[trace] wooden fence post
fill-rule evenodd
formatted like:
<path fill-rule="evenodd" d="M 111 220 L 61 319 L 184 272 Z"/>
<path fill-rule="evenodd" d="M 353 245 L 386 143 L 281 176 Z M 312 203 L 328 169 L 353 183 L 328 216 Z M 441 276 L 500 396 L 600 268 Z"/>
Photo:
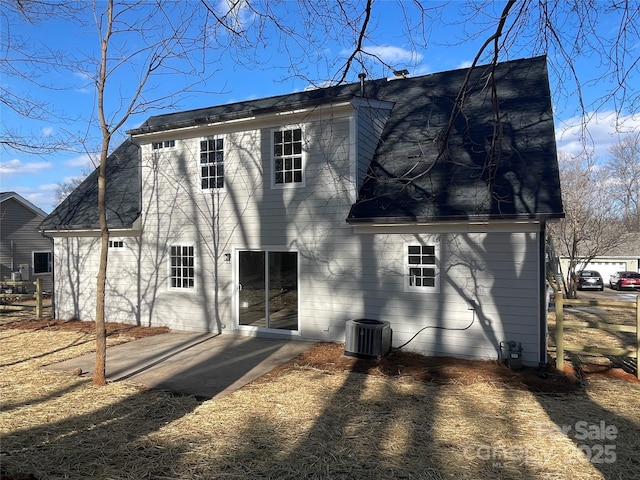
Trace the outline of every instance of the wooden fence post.
<path fill-rule="evenodd" d="M 561 371 L 564 371 L 564 354 L 563 331 L 563 295 L 561 289 L 555 292 L 555 305 L 556 327 L 556 368 Z"/>
<path fill-rule="evenodd" d="M 37 278 L 35 284 L 36 282 L 36 317 L 40 320 L 43 316 L 43 301 L 42 282 L 42 278 Z"/>

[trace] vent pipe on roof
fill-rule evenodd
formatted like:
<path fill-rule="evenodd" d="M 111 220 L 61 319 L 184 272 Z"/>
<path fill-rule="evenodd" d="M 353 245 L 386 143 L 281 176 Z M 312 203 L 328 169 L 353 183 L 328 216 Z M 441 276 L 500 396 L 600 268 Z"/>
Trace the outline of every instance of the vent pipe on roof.
<path fill-rule="evenodd" d="M 401 69 L 403 70 L 393 70 L 394 77 L 395 79 L 399 79 L 406 78 L 409 73 L 410 72 L 406 69 Z"/>
<path fill-rule="evenodd" d="M 361 73 L 357 75 L 360 81 L 360 96 L 363 97 L 365 96 L 365 83 L 366 73 Z"/>

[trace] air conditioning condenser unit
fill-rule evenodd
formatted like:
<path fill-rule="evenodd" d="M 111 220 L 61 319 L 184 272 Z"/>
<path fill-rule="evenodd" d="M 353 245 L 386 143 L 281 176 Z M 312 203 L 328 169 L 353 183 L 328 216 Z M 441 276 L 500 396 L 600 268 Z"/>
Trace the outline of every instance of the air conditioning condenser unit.
<path fill-rule="evenodd" d="M 392 332 L 390 322 L 368 319 L 356 319 L 347 321 L 346 326 L 345 351 L 345 355 L 360 357 L 380 357 L 385 355 L 389 352 L 391 345 Z"/>

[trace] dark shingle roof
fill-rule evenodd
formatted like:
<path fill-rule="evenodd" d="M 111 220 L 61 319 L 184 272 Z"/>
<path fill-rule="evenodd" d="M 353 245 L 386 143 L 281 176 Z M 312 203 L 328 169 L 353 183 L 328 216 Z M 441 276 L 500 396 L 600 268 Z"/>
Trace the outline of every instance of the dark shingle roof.
<path fill-rule="evenodd" d="M 108 226 L 112 229 L 131 228 L 134 222 L 140 214 L 140 184 L 139 161 L 139 148 L 127 139 L 108 157 L 107 164 L 106 206 Z M 40 224 L 40 230 L 72 229 L 99 229 L 97 204 L 98 184 L 98 171 L 95 170 Z"/>
<path fill-rule="evenodd" d="M 385 128 L 359 197 L 348 215 L 349 223 L 368 222 L 394 223 L 422 221 L 490 219 L 528 219 L 555 218 L 563 216 L 550 94 L 545 57 L 500 63 L 493 72 L 490 66 L 478 67 L 472 71 L 460 113 L 456 116 L 446 142 L 447 128 L 456 97 L 464 83 L 468 70 L 458 70 L 391 82 L 384 86 L 385 99 L 396 102 Z M 495 122 L 489 75 L 494 75 L 500 123 Z M 497 144 L 493 155 L 489 155 L 492 137 Z M 496 125 L 503 132 L 496 136 Z M 444 154 L 439 157 L 441 146 Z"/>
<path fill-rule="evenodd" d="M 43 218 L 47 216 L 46 212 L 27 200 L 16 192 L 0 192 L 0 204 L 7 200 L 13 199 L 22 205 L 26 208 L 30 210 L 36 215 L 40 216 Z"/>
<path fill-rule="evenodd" d="M 551 218 L 563 216 L 551 104 L 545 56 L 502 63 L 492 71 L 490 66 L 474 68 L 466 90 L 463 105 L 453 123 L 443 157 L 438 155 L 455 101 L 468 71 L 464 69 L 390 81 L 384 79 L 365 82 L 365 97 L 394 103 L 357 201 L 352 207 L 347 219 L 349 223 L 368 222 L 388 223 L 486 218 Z M 349 84 L 206 108 L 150 117 L 141 127 L 127 132 L 133 135 L 204 124 L 345 100 L 360 96 L 360 84 Z M 108 185 L 108 222 L 110 228 L 129 228 L 141 212 L 138 147 L 126 140 L 109 158 Z M 42 229 L 97 228 L 97 175 L 95 171 L 41 225 Z M 499 154 L 488 156 L 487 151 L 496 126 L 488 74 L 493 74 L 497 85 L 500 135 Z"/>

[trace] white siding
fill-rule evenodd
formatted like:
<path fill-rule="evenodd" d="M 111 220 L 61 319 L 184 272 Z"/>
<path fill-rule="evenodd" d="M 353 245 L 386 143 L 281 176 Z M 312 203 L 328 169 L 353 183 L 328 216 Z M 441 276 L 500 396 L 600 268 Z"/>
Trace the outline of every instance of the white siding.
<path fill-rule="evenodd" d="M 441 244 L 441 286 L 439 294 L 404 292 L 404 242 L 415 240 L 416 236 L 388 234 L 360 234 L 343 238 L 344 243 L 328 243 L 325 250 L 329 253 L 318 262 L 301 267 L 302 283 L 306 290 L 304 333 L 313 338 L 327 337 L 325 330 L 329 326 L 330 338 L 339 341 L 344 339 L 344 323 L 351 318 L 370 318 L 390 321 L 393 329 L 393 345 L 398 346 L 406 342 L 419 330 L 428 326 L 406 348 L 428 354 L 497 359 L 500 341 L 515 340 L 523 343 L 525 361 L 534 365 L 538 360 L 539 330 L 537 270 L 538 249 L 536 234 L 480 233 L 470 234 L 419 235 L 420 239 Z"/>
<path fill-rule="evenodd" d="M 176 148 L 152 151 L 150 143 L 142 145 L 143 212 L 140 237 L 124 237 L 128 248 L 110 255 L 107 320 L 169 326 L 174 329 L 231 332 L 235 324 L 235 252 L 244 249 L 284 249 L 298 252 L 300 338 L 315 340 L 344 341 L 345 321 L 355 318 L 371 318 L 391 321 L 394 347 L 403 344 L 425 327 L 406 348 L 427 354 L 496 359 L 501 341 L 515 340 L 523 343 L 525 361 L 534 365 L 538 361 L 539 331 L 538 241 L 536 233 L 498 232 L 474 233 L 428 233 L 412 234 L 357 232 L 345 222 L 353 198 L 352 115 L 323 114 L 315 110 L 312 117 L 298 119 L 304 126 L 306 146 L 306 185 L 302 188 L 271 188 L 271 129 L 286 124 L 273 121 L 251 126 L 213 127 L 207 132 L 176 138 Z M 60 317 L 93 318 L 98 242 L 92 238 L 57 238 L 56 243 L 56 265 L 68 268 L 57 277 L 57 311 Z M 440 293 L 404 292 L 405 244 L 417 239 L 440 244 Z M 199 171 L 199 141 L 211 132 L 225 137 L 225 188 L 221 191 L 201 191 Z M 177 243 L 195 245 L 197 275 L 195 292 L 172 291 L 167 287 L 169 245 Z M 232 263 L 224 263 L 225 253 L 232 253 Z M 376 131 L 370 124 L 365 130 Z"/>

